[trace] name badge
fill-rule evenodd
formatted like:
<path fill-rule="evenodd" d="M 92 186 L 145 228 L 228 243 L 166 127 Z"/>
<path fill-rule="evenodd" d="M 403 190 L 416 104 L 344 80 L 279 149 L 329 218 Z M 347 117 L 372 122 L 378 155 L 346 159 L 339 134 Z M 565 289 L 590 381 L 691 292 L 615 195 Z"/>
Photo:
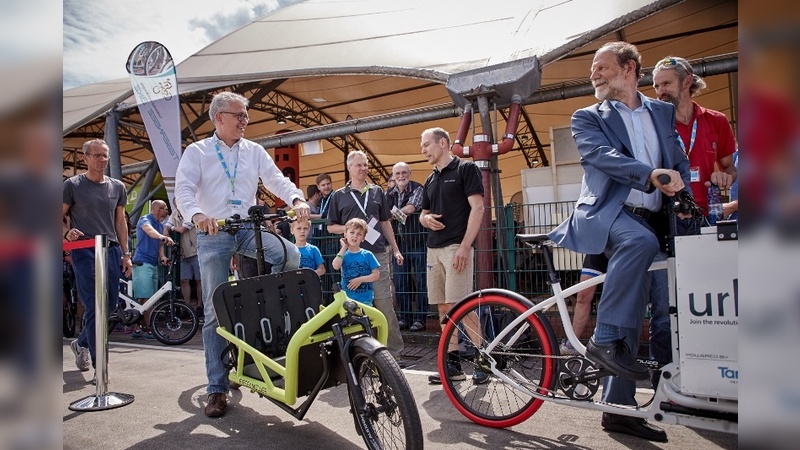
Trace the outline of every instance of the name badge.
<path fill-rule="evenodd" d="M 369 244 L 374 245 L 376 241 L 380 238 L 381 234 L 375 228 L 379 221 L 373 216 L 368 223 L 368 230 L 365 239 Z"/>
<path fill-rule="evenodd" d="M 694 167 L 690 167 L 690 182 L 700 182 L 700 168 L 696 166 Z"/>
<path fill-rule="evenodd" d="M 235 211 L 241 210 L 243 206 L 243 202 L 239 199 L 229 199 L 227 202 L 228 207 L 232 210 Z"/>

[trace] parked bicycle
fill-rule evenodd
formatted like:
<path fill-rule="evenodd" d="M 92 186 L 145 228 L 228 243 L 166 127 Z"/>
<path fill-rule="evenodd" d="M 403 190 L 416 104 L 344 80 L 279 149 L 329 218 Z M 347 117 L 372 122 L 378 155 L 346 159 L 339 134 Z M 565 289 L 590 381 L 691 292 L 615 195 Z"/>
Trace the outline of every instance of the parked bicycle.
<path fill-rule="evenodd" d="M 544 257 L 553 296 L 539 302 L 504 289 L 487 289 L 476 291 L 454 306 L 442 320 L 444 326 L 439 345 L 438 367 L 446 394 L 460 412 L 475 423 L 492 427 L 511 427 L 531 417 L 545 401 L 638 418 L 734 433 L 738 432 L 738 370 L 730 367 L 730 345 L 736 360 L 736 335 L 734 326 L 732 339 L 712 339 L 702 326 L 690 339 L 686 337 L 699 321 L 691 312 L 690 295 L 677 296 L 676 259 L 683 267 L 679 270 L 704 274 L 720 269 L 702 259 L 715 261 L 724 255 L 719 250 L 733 253 L 731 273 L 722 274 L 722 279 L 732 279 L 736 290 L 735 224 L 718 225 L 716 233 L 675 238 L 674 217 L 671 213 L 671 240 L 667 261 L 652 264 L 650 270 L 668 270 L 673 336 L 673 362 L 663 367 L 651 360 L 639 361 L 662 373 L 653 398 L 642 406 L 612 404 L 594 400 L 602 378 L 611 374 L 585 357 L 585 347 L 577 338 L 572 327 L 566 302 L 567 298 L 586 288 L 604 282 L 604 274 L 562 290 L 554 265 L 547 235 L 518 235 L 517 239 Z M 461 364 L 491 374 L 486 384 L 450 380 L 446 375 L 448 344 L 454 337 L 463 341 L 459 354 Z M 544 312 L 554 306 L 569 341 L 578 352 L 579 356 L 561 356 L 557 338 Z M 681 196 L 672 205 L 673 212 L 692 212 L 699 220 L 697 207 L 690 196 Z M 689 243 L 681 249 L 687 252 L 700 245 L 712 247 L 685 258 L 675 249 L 676 241 L 682 239 Z M 719 309 L 729 296 L 720 293 Z"/>
<path fill-rule="evenodd" d="M 370 450 L 391 448 L 423 449 L 423 436 L 419 414 L 412 393 L 402 372 L 385 345 L 388 335 L 387 320 L 377 309 L 349 300 L 337 283 L 332 302 L 324 306 L 320 278 L 312 269 L 302 269 L 264 275 L 263 248 L 260 230 L 265 232 L 264 220 L 287 220 L 283 213 L 269 214 L 267 207 L 255 206 L 249 209 L 247 218 L 234 217 L 219 221 L 220 231 L 235 233 L 244 227 L 253 227 L 261 276 L 223 283 L 213 292 L 213 302 L 219 324 L 217 332 L 230 343 L 226 352 L 230 369 L 229 380 L 265 397 L 299 420 L 303 418 L 321 389 L 345 384 L 356 429 Z M 293 407 L 301 396 L 308 396 L 299 406 Z"/>
<path fill-rule="evenodd" d="M 63 258 L 63 279 L 62 283 L 63 297 L 62 322 L 62 331 L 63 337 L 70 338 L 74 337 L 77 331 L 79 331 L 78 324 L 83 322 L 78 320 L 78 306 L 77 283 L 72 265 L 66 252 Z"/>
<path fill-rule="evenodd" d="M 144 313 L 152 308 L 149 321 L 149 326 L 153 336 L 159 341 L 168 345 L 179 345 L 187 342 L 193 338 L 199 327 L 199 319 L 194 308 L 185 302 L 177 299 L 180 288 L 179 272 L 180 256 L 180 245 L 171 246 L 171 252 L 167 275 L 167 281 L 143 304 L 138 303 L 132 298 L 131 283 L 124 283 L 127 287 L 126 293 L 120 292 L 119 301 L 116 310 L 111 313 L 108 326 L 109 332 L 118 324 L 133 326 L 144 322 Z"/>

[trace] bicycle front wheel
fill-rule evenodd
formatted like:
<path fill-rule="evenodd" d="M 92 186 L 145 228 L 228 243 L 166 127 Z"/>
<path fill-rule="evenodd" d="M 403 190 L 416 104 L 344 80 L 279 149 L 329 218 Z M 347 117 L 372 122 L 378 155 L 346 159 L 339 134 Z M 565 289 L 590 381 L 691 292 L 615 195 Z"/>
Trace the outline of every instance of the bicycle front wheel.
<path fill-rule="evenodd" d="M 154 337 L 161 342 L 168 345 L 180 345 L 192 339 L 196 333 L 199 327 L 199 320 L 194 309 L 187 304 L 181 301 L 165 301 L 155 306 L 151 314 L 150 321 L 150 327 Z"/>
<path fill-rule="evenodd" d="M 543 401 L 507 383 L 491 372 L 488 361 L 477 350 L 484 348 L 529 307 L 514 299 L 495 294 L 487 294 L 464 301 L 457 310 L 450 312 L 441 336 L 438 351 L 438 366 L 445 392 L 456 408 L 465 416 L 474 422 L 484 426 L 500 428 L 516 425 L 532 416 L 539 408 Z M 540 314 L 533 314 L 512 329 L 489 354 L 496 362 L 496 368 L 503 374 L 528 390 L 543 394 L 554 389 L 557 379 L 557 363 L 553 356 L 556 347 Z M 451 342 L 458 342 L 458 351 L 449 351 Z"/>
<path fill-rule="evenodd" d="M 366 401 L 366 410 L 364 414 L 356 414 L 356 423 L 366 444 L 369 449 L 423 449 L 423 436 L 419 414 L 413 396 L 405 378 L 396 362 L 387 349 L 380 349 L 371 354 L 356 347 L 352 360 L 358 385 Z"/>

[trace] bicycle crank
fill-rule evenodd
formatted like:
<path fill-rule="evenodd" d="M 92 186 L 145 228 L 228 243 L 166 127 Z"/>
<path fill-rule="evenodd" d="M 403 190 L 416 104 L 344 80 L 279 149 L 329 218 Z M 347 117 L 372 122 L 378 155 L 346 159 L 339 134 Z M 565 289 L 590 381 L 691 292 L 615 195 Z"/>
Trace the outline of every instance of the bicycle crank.
<path fill-rule="evenodd" d="M 597 367 L 590 361 L 582 357 L 572 357 L 563 362 L 559 376 L 559 387 L 568 398 L 575 400 L 591 400 L 598 390 L 601 378 L 611 374 L 605 370 Z"/>

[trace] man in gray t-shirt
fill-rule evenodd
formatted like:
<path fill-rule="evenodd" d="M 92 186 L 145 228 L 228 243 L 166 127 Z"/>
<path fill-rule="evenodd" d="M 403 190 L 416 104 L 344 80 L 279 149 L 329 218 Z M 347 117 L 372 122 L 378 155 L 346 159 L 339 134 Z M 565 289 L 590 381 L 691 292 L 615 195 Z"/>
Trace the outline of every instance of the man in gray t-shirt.
<path fill-rule="evenodd" d="M 123 272 L 129 277 L 132 265 L 127 237 L 128 231 L 124 210 L 127 200 L 125 187 L 121 181 L 105 176 L 109 155 L 109 148 L 103 140 L 95 139 L 83 144 L 83 156 L 88 169 L 86 173 L 71 177 L 63 183 L 64 240 L 72 242 L 84 238 L 90 239 L 99 234 L 106 234 L 109 243 L 107 264 L 108 294 L 107 300 L 109 313 L 114 310 L 119 298 L 119 281 Z M 70 346 L 76 357 L 76 365 L 80 371 L 88 371 L 90 366 L 94 366 L 96 357 L 95 338 L 95 268 L 94 251 L 93 247 L 70 251 L 78 290 L 78 295 L 84 307 L 83 327 L 77 339 L 71 342 Z"/>

